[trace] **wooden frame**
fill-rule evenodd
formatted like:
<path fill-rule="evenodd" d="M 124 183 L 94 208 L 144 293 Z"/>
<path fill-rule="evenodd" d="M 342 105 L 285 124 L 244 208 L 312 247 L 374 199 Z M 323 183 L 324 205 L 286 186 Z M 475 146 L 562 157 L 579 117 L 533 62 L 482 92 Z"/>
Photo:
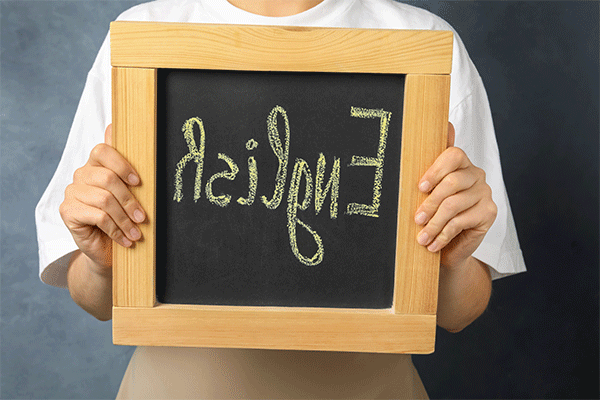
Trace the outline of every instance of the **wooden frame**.
<path fill-rule="evenodd" d="M 429 353 L 434 351 L 439 265 L 439 254 L 433 254 L 417 244 L 415 237 L 420 228 L 414 223 L 414 212 L 425 196 L 417 190 L 418 180 L 446 146 L 453 37 L 451 32 L 211 25 L 170 23 L 112 22 L 111 27 L 111 51 L 113 71 L 113 142 L 118 151 L 128 159 L 140 174 L 142 185 L 131 189 L 148 214 L 148 222 L 141 225 L 144 239 L 132 248 L 113 247 L 113 339 L 115 344 L 132 345 L 257 348 L 399 353 Z M 403 124 L 395 282 L 392 308 L 384 310 L 276 307 L 209 306 L 158 304 L 156 300 L 155 275 L 155 189 L 157 74 L 158 68 L 175 68 L 274 71 L 303 71 L 406 74 Z"/>

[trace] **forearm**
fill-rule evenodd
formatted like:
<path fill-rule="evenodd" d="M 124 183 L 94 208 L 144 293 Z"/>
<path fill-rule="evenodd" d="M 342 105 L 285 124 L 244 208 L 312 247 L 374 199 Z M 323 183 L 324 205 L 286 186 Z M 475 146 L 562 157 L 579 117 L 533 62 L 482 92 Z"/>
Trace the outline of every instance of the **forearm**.
<path fill-rule="evenodd" d="M 96 264 L 80 251 L 71 256 L 67 277 L 68 287 L 72 299 L 83 309 L 98 319 L 104 321 L 112 319 L 112 268 L 104 268 Z"/>
<path fill-rule="evenodd" d="M 488 266 L 473 257 L 469 257 L 465 262 L 465 266 L 454 268 L 447 268 L 443 266 L 440 269 L 440 277 L 438 297 L 437 324 L 441 327 L 451 332 L 457 332 L 463 329 L 475 320 L 486 310 L 491 294 L 491 278 Z"/>

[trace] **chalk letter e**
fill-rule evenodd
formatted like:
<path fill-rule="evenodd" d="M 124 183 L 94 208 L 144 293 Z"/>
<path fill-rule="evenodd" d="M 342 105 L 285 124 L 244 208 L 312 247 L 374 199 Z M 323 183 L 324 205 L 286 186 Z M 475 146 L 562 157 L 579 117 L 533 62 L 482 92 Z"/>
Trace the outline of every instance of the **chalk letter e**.
<path fill-rule="evenodd" d="M 382 109 L 368 109 L 351 107 L 351 116 L 359 118 L 368 118 L 372 119 L 376 118 L 380 118 L 380 128 L 379 143 L 377 153 L 377 157 L 369 157 L 353 155 L 349 166 L 371 166 L 375 167 L 375 176 L 373 190 L 373 199 L 371 205 L 356 203 L 348 203 L 346 214 L 355 214 L 377 218 L 381 195 L 383 171 L 386 144 L 391 113 Z"/>

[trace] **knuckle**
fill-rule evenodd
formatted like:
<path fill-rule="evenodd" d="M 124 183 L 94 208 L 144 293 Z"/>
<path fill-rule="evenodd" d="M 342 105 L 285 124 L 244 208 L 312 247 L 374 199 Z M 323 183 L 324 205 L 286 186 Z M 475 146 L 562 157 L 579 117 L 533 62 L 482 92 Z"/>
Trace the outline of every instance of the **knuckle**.
<path fill-rule="evenodd" d="M 491 199 L 492 199 L 492 190 L 490 186 L 486 184 L 484 187 L 484 192 L 485 196 L 493 202 Z"/>
<path fill-rule="evenodd" d="M 107 231 L 108 236 L 115 241 L 116 241 L 120 242 L 124 236 L 122 232 L 115 224 L 111 224 L 109 231 L 108 233 Z"/>
<path fill-rule="evenodd" d="M 96 225 L 102 229 L 105 233 L 112 237 L 116 228 L 111 217 L 110 216 L 107 212 L 101 211 L 99 214 L 98 218 L 97 223 Z"/>
<path fill-rule="evenodd" d="M 448 221 L 448 222 L 438 236 L 437 240 L 444 246 L 450 242 L 454 238 L 462 231 L 462 224 L 455 219 Z"/>
<path fill-rule="evenodd" d="M 445 243 L 447 238 L 447 230 L 446 228 L 442 230 L 438 233 L 438 234 L 435 239 L 439 242 Z"/>
<path fill-rule="evenodd" d="M 465 156 L 466 158 L 466 153 L 461 149 L 457 147 L 452 147 L 448 149 L 447 150 L 449 155 L 453 161 L 462 161 Z"/>
<path fill-rule="evenodd" d="M 103 169 L 103 173 L 101 174 L 100 175 L 100 183 L 103 187 L 107 188 L 113 186 L 116 180 L 116 174 L 113 172 L 107 169 Z"/>
<path fill-rule="evenodd" d="M 105 209 L 107 209 L 111 204 L 112 195 L 108 192 L 102 192 L 99 196 L 98 200 L 100 208 Z"/>
<path fill-rule="evenodd" d="M 67 216 L 68 207 L 65 200 L 59 206 L 59 213 L 62 219 L 65 220 Z"/>
<path fill-rule="evenodd" d="M 458 210 L 460 206 L 460 202 L 456 200 L 456 199 L 452 197 L 447 197 L 442 203 L 440 207 L 444 209 L 446 211 L 450 213 L 455 214 Z"/>
<path fill-rule="evenodd" d="M 452 237 L 462 231 L 462 225 L 457 219 L 453 219 L 448 222 L 447 227 L 447 231 L 450 232 Z"/>
<path fill-rule="evenodd" d="M 497 205 L 493 201 L 489 201 L 484 203 L 481 212 L 481 220 L 479 223 L 480 228 L 486 232 L 491 228 L 493 224 L 496 219 L 498 211 Z"/>
<path fill-rule="evenodd" d="M 74 182 L 78 182 L 82 180 L 83 179 L 84 171 L 84 167 L 79 167 L 81 168 L 76 169 L 73 175 L 73 180 Z"/>
<path fill-rule="evenodd" d="M 119 227 L 124 231 L 122 232 L 131 232 L 131 231 L 134 227 L 133 223 L 125 216 L 119 220 L 118 223 Z"/>
<path fill-rule="evenodd" d="M 453 174 L 449 174 L 451 175 L 447 175 L 444 179 L 444 184 L 453 192 L 455 192 L 459 186 L 460 182 L 459 183 L 459 178 Z"/>
<path fill-rule="evenodd" d="M 431 215 L 432 212 L 435 211 L 435 204 L 433 204 L 433 200 L 432 200 L 431 196 L 428 196 L 423 202 L 420 208 L 425 212 Z"/>
<path fill-rule="evenodd" d="M 71 197 L 73 190 L 73 184 L 69 184 L 65 189 L 65 199 Z"/>
<path fill-rule="evenodd" d="M 65 189 L 63 202 L 65 209 L 70 202 L 76 201 L 76 197 L 77 187 L 75 184 L 69 184 Z"/>
<path fill-rule="evenodd" d="M 111 219 L 107 212 L 101 211 L 98 214 L 96 225 L 102 229 L 106 231 L 108 227 L 109 222 Z"/>
<path fill-rule="evenodd" d="M 478 167 L 474 167 L 478 178 L 482 181 L 485 182 L 486 180 L 486 173 L 483 169 Z"/>
<path fill-rule="evenodd" d="M 135 199 L 131 194 L 132 193 L 128 192 L 127 193 L 122 200 L 122 205 L 124 209 L 129 210 L 133 210 L 137 208 L 137 203 Z"/>
<path fill-rule="evenodd" d="M 90 157 L 97 160 L 103 158 L 106 153 L 106 149 L 107 145 L 103 143 L 100 143 L 93 148 L 90 154 Z"/>
<path fill-rule="evenodd" d="M 113 215 L 113 218 L 116 224 L 128 230 L 132 227 L 132 223 L 128 216 L 127 216 L 125 212 L 123 212 L 119 211 Z"/>
<path fill-rule="evenodd" d="M 427 229 L 429 232 L 431 237 L 433 232 L 434 235 L 442 231 L 443 225 L 437 218 L 433 218 L 427 225 Z"/>
<path fill-rule="evenodd" d="M 452 236 L 452 234 L 446 229 L 445 229 L 437 236 L 436 240 L 443 246 L 445 246 L 450 240 Z"/>
<path fill-rule="evenodd" d="M 109 230 L 109 232 L 107 232 L 108 236 L 115 241 L 120 242 L 121 242 L 125 235 L 121 229 L 113 222 L 111 222 Z"/>
<path fill-rule="evenodd" d="M 492 201 L 490 201 L 487 206 L 487 211 L 489 215 L 492 219 L 492 223 L 494 221 L 497 216 L 498 212 L 498 208 L 496 204 Z"/>

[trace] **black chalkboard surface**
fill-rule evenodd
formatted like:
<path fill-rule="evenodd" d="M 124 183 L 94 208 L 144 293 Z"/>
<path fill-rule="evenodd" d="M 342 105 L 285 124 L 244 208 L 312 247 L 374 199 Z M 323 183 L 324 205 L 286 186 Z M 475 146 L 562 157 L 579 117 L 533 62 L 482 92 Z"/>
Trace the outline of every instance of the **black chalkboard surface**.
<path fill-rule="evenodd" d="M 147 220 L 140 227 L 144 239 L 129 248 L 113 246 L 113 340 L 116 345 L 176 346 L 402 353 L 429 353 L 434 350 L 440 254 L 430 252 L 414 240 L 420 228 L 414 221 L 414 211 L 426 198 L 417 188 L 419 179 L 444 149 L 447 135 L 453 32 L 136 22 L 118 21 L 111 24 L 111 53 L 113 97 L 113 145 L 139 173 L 142 184 L 130 189 L 147 213 Z"/>
<path fill-rule="evenodd" d="M 366 308 L 381 309 L 391 307 L 393 298 L 404 80 L 404 75 L 369 74 L 255 72 L 159 69 L 157 79 L 157 203 L 156 292 L 159 303 L 179 304 Z"/>

